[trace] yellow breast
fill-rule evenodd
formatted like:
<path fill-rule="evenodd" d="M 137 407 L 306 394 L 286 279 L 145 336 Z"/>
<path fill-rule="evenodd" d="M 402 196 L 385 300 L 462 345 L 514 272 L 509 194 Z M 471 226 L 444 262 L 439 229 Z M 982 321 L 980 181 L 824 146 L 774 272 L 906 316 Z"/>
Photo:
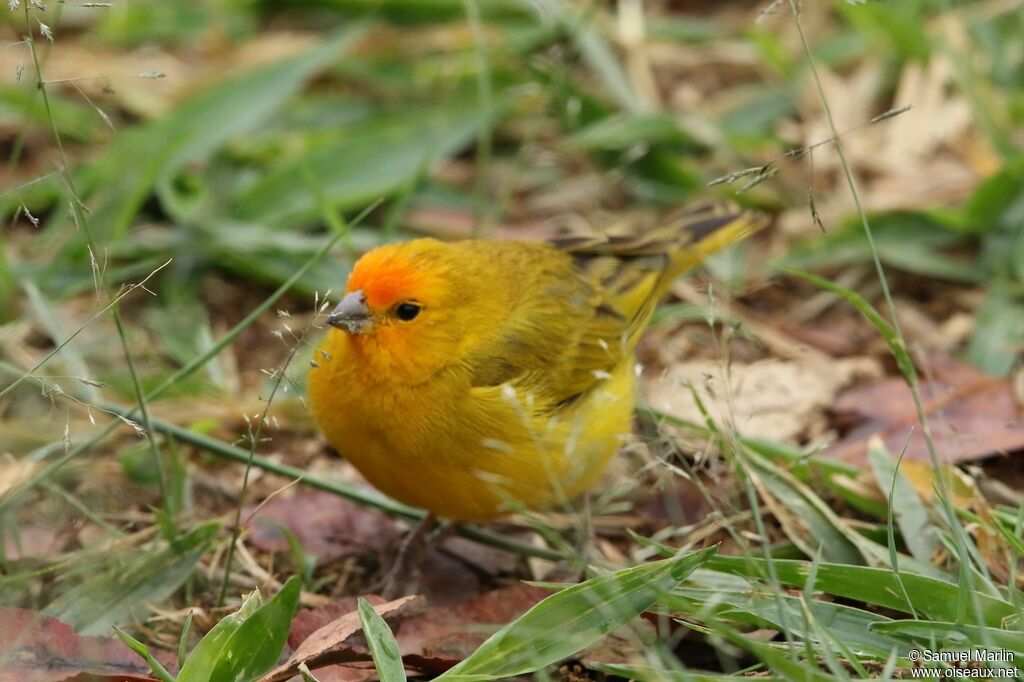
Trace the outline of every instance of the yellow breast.
<path fill-rule="evenodd" d="M 530 394 L 518 395 L 509 385 L 475 388 L 447 372 L 413 387 L 392 383 L 359 363 L 343 332 L 331 330 L 325 339 L 315 367 L 309 373 L 309 401 L 315 418 L 333 447 L 359 470 L 375 488 L 400 501 L 457 521 L 486 520 L 517 509 L 538 509 L 556 507 L 591 487 L 630 432 L 634 394 L 631 356 L 594 389 L 553 416 L 539 412 Z"/>

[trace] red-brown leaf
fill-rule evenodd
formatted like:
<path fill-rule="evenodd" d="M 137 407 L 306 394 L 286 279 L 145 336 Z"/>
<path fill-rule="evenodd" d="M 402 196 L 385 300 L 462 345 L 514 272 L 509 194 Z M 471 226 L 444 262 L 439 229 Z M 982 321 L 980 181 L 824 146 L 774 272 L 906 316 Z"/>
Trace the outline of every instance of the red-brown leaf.
<path fill-rule="evenodd" d="M 367 548 L 381 552 L 397 541 L 399 530 L 393 519 L 382 513 L 356 504 L 336 495 L 322 491 L 302 491 L 289 497 L 273 499 L 257 511 L 248 523 L 250 530 L 249 541 L 255 546 L 266 551 L 287 551 L 288 545 L 275 523 L 288 528 L 301 543 L 305 551 L 326 563 Z"/>
<path fill-rule="evenodd" d="M 994 455 L 1024 449 L 1024 413 L 1008 380 L 985 375 L 970 367 L 946 358 L 931 358 L 927 373 L 932 378 L 921 383 L 922 399 L 940 461 L 952 463 L 976 460 Z M 927 460 L 929 456 L 924 434 L 917 416 L 911 392 L 901 378 L 890 378 L 850 390 L 841 395 L 835 406 L 836 419 L 850 429 L 843 439 L 825 451 L 826 456 L 859 465 L 866 461 L 867 442 L 874 435 L 880 435 L 890 451 L 898 454 L 907 442 L 905 458 Z"/>
<path fill-rule="evenodd" d="M 80 636 L 67 624 L 55 618 L 43 616 L 35 612 L 19 608 L 0 607 L 0 682 L 53 682 L 69 680 L 122 680 L 151 681 L 148 665 L 117 638 Z"/>
<path fill-rule="evenodd" d="M 277 682 L 287 679 L 296 674 L 301 663 L 306 663 L 311 669 L 332 664 L 369 660 L 370 656 L 361 632 L 361 625 L 358 612 L 350 611 L 317 629 L 304 639 L 286 661 L 263 677 L 264 682 Z M 385 620 L 392 620 L 403 615 L 415 606 L 416 597 L 410 596 L 381 604 L 374 607 Z"/>

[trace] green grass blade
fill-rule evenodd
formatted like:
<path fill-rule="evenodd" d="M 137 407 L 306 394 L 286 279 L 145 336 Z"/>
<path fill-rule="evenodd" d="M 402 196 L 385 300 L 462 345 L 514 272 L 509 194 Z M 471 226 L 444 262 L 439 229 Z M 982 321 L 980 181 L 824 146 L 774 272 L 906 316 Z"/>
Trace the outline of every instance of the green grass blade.
<path fill-rule="evenodd" d="M 152 654 L 147 646 L 127 633 L 120 629 L 115 627 L 115 633 L 121 641 L 133 651 L 144 659 L 150 667 L 154 674 L 163 682 L 175 682 L 175 678 L 166 669 Z"/>
<path fill-rule="evenodd" d="M 587 667 L 614 677 L 632 680 L 639 682 L 749 682 L 753 680 L 760 682 L 781 682 L 786 679 L 782 677 L 758 675 L 754 677 L 736 674 L 693 672 L 685 670 L 673 670 L 640 665 L 609 663 L 591 662 L 587 661 Z"/>
<path fill-rule="evenodd" d="M 809 556 L 814 554 L 819 545 L 828 561 L 842 563 L 859 564 L 864 562 L 858 550 L 855 534 L 809 487 L 801 483 L 791 474 L 768 460 L 747 451 L 744 457 L 750 475 L 755 478 L 756 484 L 785 529 L 790 540 Z M 794 528 L 788 521 L 792 515 L 798 519 L 800 528 Z"/>
<path fill-rule="evenodd" d="M 224 649 L 231 637 L 246 619 L 263 604 L 258 591 L 254 591 L 244 599 L 239 609 L 221 619 L 202 639 L 185 659 L 176 682 L 208 682 L 212 670 L 223 655 Z"/>
<path fill-rule="evenodd" d="M 497 632 L 467 658 L 437 679 L 441 680 L 496 679 L 535 672 L 577 652 L 646 611 L 694 570 L 715 553 L 715 547 L 678 557 L 628 568 L 611 575 L 596 577 L 563 590 L 546 598 L 522 616 Z"/>
<path fill-rule="evenodd" d="M 358 612 L 365 637 L 369 646 L 370 652 L 381 682 L 405 682 L 406 676 L 401 654 L 398 645 L 390 628 L 384 620 L 364 598 L 358 598 Z"/>
<path fill-rule="evenodd" d="M 158 180 L 174 172 L 187 163 L 204 159 L 231 139 L 257 128 L 286 102 L 317 72 L 329 64 L 363 32 L 363 26 L 358 26 L 336 34 L 304 54 L 263 67 L 193 98 L 168 115 L 145 126 L 124 134 L 100 170 L 102 193 L 97 199 L 92 224 L 104 227 L 106 234 L 97 238 L 114 237 L 123 234 Z"/>
<path fill-rule="evenodd" d="M 998 376 L 1007 376 L 1018 361 L 1021 345 L 1024 341 L 1024 308 L 1019 298 L 1012 295 L 1006 282 L 996 281 L 989 289 L 987 297 L 977 313 L 975 325 L 968 350 L 968 356 L 972 364 L 987 373 Z"/>
<path fill-rule="evenodd" d="M 901 536 L 915 559 L 923 563 L 930 563 L 938 546 L 935 529 L 930 519 L 928 511 L 912 486 L 903 474 L 898 471 L 896 464 L 882 442 L 873 440 L 868 446 L 868 459 L 880 489 L 888 495 L 894 518 L 900 529 Z"/>
<path fill-rule="evenodd" d="M 800 598 L 784 594 L 780 600 L 769 594 L 766 589 L 759 590 L 753 587 L 746 591 L 724 591 L 719 588 L 697 588 L 684 586 L 676 590 L 668 597 L 659 600 L 659 604 L 676 614 L 693 616 L 698 619 L 704 619 L 703 615 L 711 604 L 717 618 L 763 627 L 780 628 L 784 619 L 791 623 L 802 621 Z M 873 656 L 885 657 L 899 642 L 867 629 L 877 623 L 889 621 L 887 617 L 849 606 L 817 599 L 808 601 L 808 605 L 817 622 L 826 627 L 855 651 Z M 779 604 L 789 613 L 785 617 L 780 613 Z"/>
<path fill-rule="evenodd" d="M 336 209 L 351 209 L 399 192 L 421 174 L 421 169 L 434 160 L 453 154 L 473 141 L 480 129 L 491 125 L 493 116 L 474 105 L 450 104 L 428 108 L 416 108 L 354 124 L 342 130 L 335 140 L 315 146 L 291 162 L 286 162 L 233 199 L 231 209 L 236 218 L 274 224 L 313 217 L 319 213 L 318 198 L 305 177 L 310 173 L 315 176 L 326 200 Z"/>
<path fill-rule="evenodd" d="M 186 617 L 179 640 L 177 650 L 177 657 L 179 670 L 184 666 L 187 656 L 187 649 L 188 637 L 191 627 L 194 612 L 190 609 Z"/>
<path fill-rule="evenodd" d="M 159 603 L 171 595 L 191 575 L 198 560 L 210 547 L 219 528 L 219 523 L 211 522 L 197 527 L 174 543 L 159 550 L 143 553 L 115 569 L 102 572 L 69 591 L 50 604 L 44 612 L 71 624 L 80 634 L 95 635 L 106 633 L 111 626 L 124 623 L 144 611 L 146 603 Z"/>
<path fill-rule="evenodd" d="M 257 679 L 272 668 L 279 658 L 284 648 L 293 618 L 298 608 L 301 586 L 300 577 L 292 576 L 277 595 L 266 604 L 257 609 L 230 634 L 224 643 L 223 652 L 209 676 L 211 682 L 226 680 L 245 682 Z"/>
<path fill-rule="evenodd" d="M 818 566 L 818 573 L 814 588 L 835 596 L 864 602 L 871 605 L 889 608 L 907 613 L 912 611 L 905 601 L 901 588 L 890 569 L 827 563 Z M 960 601 L 960 585 L 951 582 L 903 571 L 900 578 L 914 609 L 925 617 L 937 620 L 956 620 Z M 977 592 L 978 613 L 984 625 L 998 627 L 1006 620 L 1024 617 L 1024 611 L 1009 602 Z M 714 556 L 707 561 L 706 568 L 759 579 L 768 571 L 764 560 L 744 557 Z M 785 584 L 804 587 L 809 571 L 809 562 L 790 560 L 772 560 L 778 580 Z"/>
<path fill-rule="evenodd" d="M 593 5 L 590 10 L 579 11 L 571 4 L 563 0 L 554 5 L 555 11 L 559 13 L 582 59 L 600 80 L 622 110 L 631 114 L 639 114 L 642 108 L 638 98 L 622 65 L 608 41 L 599 29 L 592 13 L 600 11 Z"/>
<path fill-rule="evenodd" d="M 1019 631 L 1011 631 L 990 627 L 981 627 L 942 621 L 905 620 L 893 620 L 885 622 L 877 622 L 871 626 L 873 631 L 901 638 L 916 645 L 931 646 L 936 643 L 939 648 L 986 648 L 993 647 L 1013 652 L 1024 664 L 1024 635 Z"/>
<path fill-rule="evenodd" d="M 780 675 L 785 679 L 804 682 L 829 682 L 840 679 L 817 668 L 813 663 L 803 660 L 795 660 L 783 652 L 785 647 L 778 647 L 748 639 L 733 632 L 726 632 L 726 636 L 730 641 L 747 650 L 763 661 L 771 670 Z"/>
<path fill-rule="evenodd" d="M 908 382 L 916 383 L 917 379 L 916 369 L 905 344 L 903 337 L 894 326 L 879 313 L 875 309 L 869 302 L 857 293 L 814 274 L 794 269 L 787 268 L 785 271 L 803 279 L 820 288 L 842 298 L 855 307 L 876 329 L 883 337 L 887 343 L 901 373 Z"/>

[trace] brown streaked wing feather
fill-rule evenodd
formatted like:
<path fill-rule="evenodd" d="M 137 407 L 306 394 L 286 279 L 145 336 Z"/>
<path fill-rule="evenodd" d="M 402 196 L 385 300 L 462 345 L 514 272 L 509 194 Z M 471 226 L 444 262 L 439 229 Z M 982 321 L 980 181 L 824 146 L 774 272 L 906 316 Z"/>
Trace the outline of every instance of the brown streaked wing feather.
<path fill-rule="evenodd" d="M 574 235 L 551 239 L 549 243 L 579 258 L 589 256 L 613 256 L 623 259 L 663 255 L 691 244 L 698 243 L 724 227 L 739 220 L 752 217 L 752 213 L 746 212 L 727 202 L 707 201 L 669 215 L 661 226 L 636 235 L 602 235 L 584 236 Z"/>
<path fill-rule="evenodd" d="M 672 278 L 691 267 L 715 250 L 740 239 L 763 225 L 763 218 L 757 214 L 744 211 L 726 202 L 708 201 L 689 208 L 670 217 L 662 226 L 637 235 L 619 236 L 566 237 L 552 240 L 552 244 L 572 255 L 579 269 L 605 291 L 605 301 L 630 320 L 630 334 L 638 331 L 646 322 L 656 303 Z"/>

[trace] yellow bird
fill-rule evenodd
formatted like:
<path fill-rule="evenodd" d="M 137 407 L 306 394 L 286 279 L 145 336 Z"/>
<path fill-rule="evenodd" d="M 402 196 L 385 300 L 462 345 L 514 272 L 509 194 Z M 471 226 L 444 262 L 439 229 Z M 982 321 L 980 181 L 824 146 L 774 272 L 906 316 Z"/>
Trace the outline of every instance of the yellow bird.
<path fill-rule="evenodd" d="M 709 203 L 689 211 L 666 226 L 637 237 L 567 237 L 544 243 L 474 240 L 451 242 L 423 239 L 377 247 L 360 258 L 349 277 L 344 297 L 326 320 L 330 326 L 309 373 L 308 396 L 312 412 L 330 444 L 380 490 L 398 500 L 454 521 L 488 520 L 514 510 L 550 508 L 590 488 L 631 431 L 635 391 L 635 346 L 657 303 L 673 279 L 715 251 L 742 238 L 763 225 L 759 215 Z"/>

